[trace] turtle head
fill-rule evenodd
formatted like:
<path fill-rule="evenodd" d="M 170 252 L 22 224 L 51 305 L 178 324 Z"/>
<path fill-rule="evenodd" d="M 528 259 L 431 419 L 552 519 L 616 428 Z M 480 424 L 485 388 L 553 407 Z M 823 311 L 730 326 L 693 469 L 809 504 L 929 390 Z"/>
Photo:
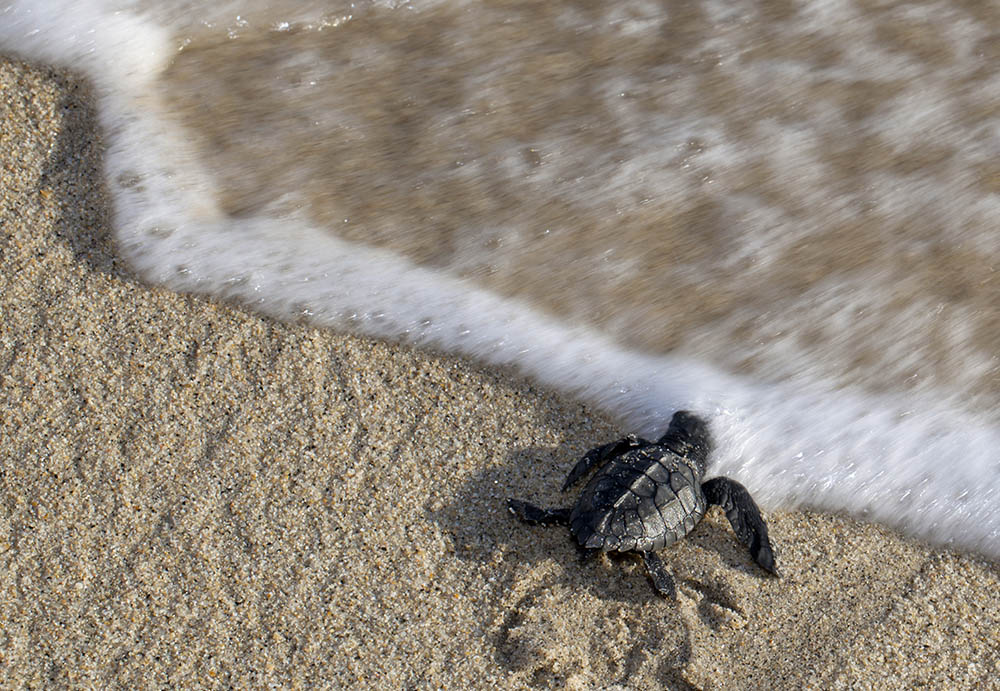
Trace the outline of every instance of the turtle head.
<path fill-rule="evenodd" d="M 658 444 L 666 446 L 676 453 L 686 457 L 697 465 L 700 475 L 705 473 L 708 457 L 713 447 L 711 435 L 707 421 L 700 417 L 688 411 L 678 411 L 673 415 L 667 431 L 659 440 Z"/>

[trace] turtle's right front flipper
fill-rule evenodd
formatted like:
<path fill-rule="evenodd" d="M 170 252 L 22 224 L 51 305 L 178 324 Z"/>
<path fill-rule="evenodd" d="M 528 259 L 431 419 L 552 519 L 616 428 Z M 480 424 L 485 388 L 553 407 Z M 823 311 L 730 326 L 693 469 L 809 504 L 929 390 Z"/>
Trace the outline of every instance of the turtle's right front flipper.
<path fill-rule="evenodd" d="M 777 576 L 778 574 L 771 545 L 769 541 L 767 527 L 757 506 L 744 486 L 739 483 L 724 477 L 717 477 L 702 483 L 702 489 L 708 503 L 721 506 L 740 541 L 749 548 L 752 558 L 765 570 Z"/>
<path fill-rule="evenodd" d="M 636 435 L 629 435 L 624 438 L 596 448 L 589 451 L 579 460 L 570 473 L 560 491 L 565 491 L 572 485 L 596 466 L 610 458 L 620 455 L 629 449 L 641 446 L 642 442 Z"/>

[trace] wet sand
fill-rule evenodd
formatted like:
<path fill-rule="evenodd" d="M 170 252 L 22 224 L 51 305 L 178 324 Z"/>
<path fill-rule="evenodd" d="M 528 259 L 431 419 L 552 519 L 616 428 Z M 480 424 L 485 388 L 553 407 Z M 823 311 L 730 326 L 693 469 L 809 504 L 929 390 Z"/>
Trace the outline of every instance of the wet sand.
<path fill-rule="evenodd" d="M 639 563 L 627 557 L 580 564 L 566 532 L 518 525 L 503 509 L 506 495 L 557 506 L 561 481 L 578 454 L 623 432 L 598 413 L 497 372 L 401 347 L 264 319 L 239 308 L 142 285 L 116 257 L 101 176 L 101 138 L 87 85 L 63 74 L 0 60 L 0 228 L 0 414 L 3 420 L 0 512 L 0 686 L 370 687 L 741 688 L 995 688 L 1000 644 L 1000 567 L 981 558 L 931 547 L 843 517 L 797 512 L 767 513 L 783 578 L 769 579 L 753 566 L 716 508 L 685 542 L 662 552 L 680 587 L 677 603 L 655 597 Z"/>

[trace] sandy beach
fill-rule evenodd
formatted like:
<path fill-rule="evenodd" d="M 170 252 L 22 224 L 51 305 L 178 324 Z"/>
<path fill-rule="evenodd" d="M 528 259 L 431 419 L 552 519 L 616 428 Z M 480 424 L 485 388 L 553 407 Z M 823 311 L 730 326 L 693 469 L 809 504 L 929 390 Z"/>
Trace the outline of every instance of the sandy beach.
<path fill-rule="evenodd" d="M 983 558 L 934 547 L 843 517 L 803 512 L 767 513 L 782 578 L 771 579 L 753 565 L 718 508 L 686 540 L 661 553 L 679 587 L 677 603 L 656 597 L 638 560 L 626 557 L 581 564 L 566 531 L 522 526 L 504 511 L 507 495 L 559 506 L 561 481 L 579 454 L 624 432 L 594 411 L 496 371 L 402 347 L 260 318 L 246 309 L 167 291 L 140 283 L 116 255 L 102 173 L 102 139 L 89 86 L 73 76 L 4 59 L 0 63 L 0 263 L 0 503 L 0 687 L 617 688 L 996 688 L 1000 651 L 1000 567 Z"/>

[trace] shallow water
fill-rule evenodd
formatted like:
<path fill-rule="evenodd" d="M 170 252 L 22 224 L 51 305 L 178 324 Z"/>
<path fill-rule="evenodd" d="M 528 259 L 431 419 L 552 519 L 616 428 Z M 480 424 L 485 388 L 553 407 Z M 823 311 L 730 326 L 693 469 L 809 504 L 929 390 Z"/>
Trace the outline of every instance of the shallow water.
<path fill-rule="evenodd" d="M 873 518 L 923 536 L 1000 555 L 1000 462 L 998 338 L 1000 183 L 1000 12 L 993 3 L 953 2 L 617 2 L 457 2 L 345 5 L 240 3 L 204 10 L 191 3 L 14 3 L 4 11 L 0 49 L 85 70 L 98 86 L 109 147 L 107 166 L 122 251 L 144 277 L 176 288 L 232 298 L 271 314 L 444 348 L 515 369 L 609 410 L 629 428 L 652 434 L 678 405 L 711 414 L 720 443 L 716 471 L 738 475 L 770 507 L 803 504 Z"/>
<path fill-rule="evenodd" d="M 930 23 L 933 6 L 900 29 L 902 10 L 854 11 L 858 23 L 821 31 L 809 12 L 774 6 L 767 12 L 685 3 L 562 3 L 443 4 L 421 11 L 365 11 L 334 28 L 245 31 L 235 39 L 192 37 L 164 74 L 170 112 L 197 136 L 205 164 L 221 184 L 220 205 L 231 216 L 299 214 L 346 240 L 394 249 L 419 265 L 461 276 L 504 296 L 518 297 L 565 320 L 596 325 L 628 347 L 703 357 L 734 371 L 785 379 L 808 368 L 825 377 L 874 389 L 931 389 L 996 398 L 1000 384 L 993 346 L 999 339 L 996 225 L 1000 218 L 997 120 L 999 87 L 988 52 L 997 40 L 986 22 L 949 41 Z"/>

